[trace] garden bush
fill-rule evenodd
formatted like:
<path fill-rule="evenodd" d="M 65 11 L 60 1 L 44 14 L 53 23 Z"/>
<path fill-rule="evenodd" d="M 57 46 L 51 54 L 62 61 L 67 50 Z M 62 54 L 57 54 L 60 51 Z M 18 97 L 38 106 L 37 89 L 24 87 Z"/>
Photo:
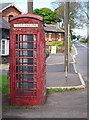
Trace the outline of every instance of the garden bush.
<path fill-rule="evenodd" d="M 61 46 L 62 48 L 63 44 L 63 41 L 58 41 L 56 42 L 57 46 Z"/>
<path fill-rule="evenodd" d="M 51 46 L 56 46 L 56 51 L 57 53 L 64 52 L 64 42 L 62 41 L 58 41 L 56 42 L 51 42 Z M 70 39 L 69 43 L 70 51 L 71 53 L 72 47 L 72 41 Z M 50 49 L 51 51 L 51 48 Z"/>
<path fill-rule="evenodd" d="M 72 41 L 70 39 L 69 43 L 70 51 L 71 53 L 72 47 Z"/>
<path fill-rule="evenodd" d="M 87 40 L 83 39 L 80 39 L 79 42 L 87 43 Z"/>
<path fill-rule="evenodd" d="M 56 44 L 56 42 L 51 42 L 51 46 L 55 46 Z"/>

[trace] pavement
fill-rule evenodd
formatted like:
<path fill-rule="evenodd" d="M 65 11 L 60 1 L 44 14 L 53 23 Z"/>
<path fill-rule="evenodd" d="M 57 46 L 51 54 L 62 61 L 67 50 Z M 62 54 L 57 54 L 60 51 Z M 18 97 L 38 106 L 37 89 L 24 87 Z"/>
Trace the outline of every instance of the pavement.
<path fill-rule="evenodd" d="M 49 54 L 51 55 L 47 58 L 46 65 L 47 63 L 46 70 L 46 87 L 49 88 L 59 88 L 57 87 L 62 88 L 68 88 L 81 87 L 82 83 L 81 79 L 82 77 L 80 78 L 79 74 L 77 73 L 76 72 L 73 59 L 71 54 L 69 57 L 69 72 L 67 73 L 64 72 L 64 55 L 62 54 Z"/>

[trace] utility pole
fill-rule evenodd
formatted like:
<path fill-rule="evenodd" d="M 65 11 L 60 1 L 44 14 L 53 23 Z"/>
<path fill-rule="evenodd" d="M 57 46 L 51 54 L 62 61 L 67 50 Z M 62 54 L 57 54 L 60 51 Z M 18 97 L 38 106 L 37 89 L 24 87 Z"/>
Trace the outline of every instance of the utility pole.
<path fill-rule="evenodd" d="M 33 14 L 33 0 L 28 0 L 28 12 L 29 14 Z"/>
<path fill-rule="evenodd" d="M 64 66 L 64 70 L 65 72 L 69 72 L 69 2 L 65 2 L 64 13 L 64 22 L 65 36 L 65 57 Z"/>

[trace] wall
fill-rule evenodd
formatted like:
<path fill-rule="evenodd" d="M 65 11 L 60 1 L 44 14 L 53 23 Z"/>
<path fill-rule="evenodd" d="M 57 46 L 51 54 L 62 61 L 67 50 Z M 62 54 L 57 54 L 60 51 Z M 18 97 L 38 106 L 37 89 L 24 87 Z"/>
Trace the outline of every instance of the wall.
<path fill-rule="evenodd" d="M 62 32 L 61 36 L 61 40 L 64 41 L 64 34 Z"/>
<path fill-rule="evenodd" d="M 49 40 L 49 33 L 46 33 L 45 37 L 46 43 L 46 45 L 51 45 L 51 42 L 56 41 L 60 40 L 59 39 L 59 33 L 51 33 L 51 40 Z M 61 41 L 64 41 L 64 33 L 61 33 Z"/>
<path fill-rule="evenodd" d="M 11 15 L 16 16 L 21 14 L 16 8 L 11 6 L 11 7 L 8 8 L 4 10 L 3 9 L 2 16 L 6 16 L 8 17 L 4 17 L 2 18 L 8 22 L 9 22 L 9 15 Z"/>

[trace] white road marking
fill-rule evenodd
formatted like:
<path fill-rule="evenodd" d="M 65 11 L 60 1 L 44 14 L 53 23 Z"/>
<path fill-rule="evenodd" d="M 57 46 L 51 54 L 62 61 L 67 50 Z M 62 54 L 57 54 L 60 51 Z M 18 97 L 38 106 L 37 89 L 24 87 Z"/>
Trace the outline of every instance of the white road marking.
<path fill-rule="evenodd" d="M 75 50 L 75 55 L 79 55 L 78 54 L 77 50 L 74 44 L 73 45 L 73 46 Z"/>
<path fill-rule="evenodd" d="M 83 86 L 85 87 L 86 86 L 81 74 L 79 72 L 78 74 L 80 79 Z"/>
<path fill-rule="evenodd" d="M 77 43 L 84 47 L 88 49 L 89 49 L 89 47 L 86 46 L 80 43 Z"/>
<path fill-rule="evenodd" d="M 73 46 L 75 50 L 75 55 L 72 55 L 71 54 L 73 61 L 73 65 L 75 72 L 76 73 L 77 73 L 80 79 L 82 85 L 81 85 L 84 89 L 86 86 L 81 74 L 79 73 L 78 72 L 75 65 L 76 61 L 75 63 L 75 56 L 76 55 L 78 55 L 77 49 L 76 48 L 74 44 L 73 45 Z"/>
<path fill-rule="evenodd" d="M 66 89 L 75 88 L 80 88 L 78 89 L 83 88 L 85 88 L 85 86 L 81 85 L 77 85 L 79 86 L 70 86 L 58 87 L 46 87 L 47 89 L 51 89 L 62 88 L 60 89 L 68 88 Z"/>
<path fill-rule="evenodd" d="M 45 64 L 48 65 L 54 65 L 63 64 L 65 63 L 55 63 L 51 64 Z"/>

